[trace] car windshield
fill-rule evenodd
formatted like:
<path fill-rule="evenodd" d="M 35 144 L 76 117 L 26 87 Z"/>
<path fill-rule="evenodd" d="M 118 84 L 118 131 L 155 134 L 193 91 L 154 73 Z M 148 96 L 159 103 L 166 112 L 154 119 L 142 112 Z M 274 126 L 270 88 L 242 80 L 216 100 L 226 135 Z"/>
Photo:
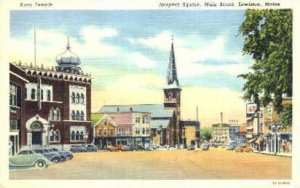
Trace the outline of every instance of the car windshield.
<path fill-rule="evenodd" d="M 58 149 L 56 148 L 52 148 L 53 151 L 58 151 Z"/>
<path fill-rule="evenodd" d="M 46 153 L 49 153 L 49 150 L 46 149 L 42 150 Z"/>

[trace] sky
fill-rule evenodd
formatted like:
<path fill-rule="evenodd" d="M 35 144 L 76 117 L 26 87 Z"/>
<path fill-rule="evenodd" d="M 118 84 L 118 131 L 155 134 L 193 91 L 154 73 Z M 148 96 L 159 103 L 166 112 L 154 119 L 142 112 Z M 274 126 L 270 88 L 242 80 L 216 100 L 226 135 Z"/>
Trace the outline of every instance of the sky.
<path fill-rule="evenodd" d="M 182 89 L 182 120 L 196 120 L 196 106 L 199 110 L 199 119 L 202 126 L 209 126 L 214 123 L 220 123 L 220 112 L 223 112 L 224 122 L 231 120 L 238 120 L 240 124 L 245 122 L 245 103 L 242 99 L 242 89 L 244 81 L 236 75 L 249 72 L 249 67 L 253 61 L 250 57 L 242 54 L 243 42 L 243 37 L 238 33 L 238 29 L 244 19 L 244 10 L 85 10 L 51 10 L 19 11 L 10 12 L 10 53 L 9 58 L 10 62 L 19 61 L 30 63 L 34 60 L 33 30 L 36 29 L 37 64 L 45 66 L 56 66 L 56 56 L 65 50 L 69 35 L 71 50 L 80 57 L 83 71 L 92 74 L 92 112 L 96 112 L 105 104 L 150 104 L 163 102 L 163 89 L 166 85 L 166 77 L 169 60 L 170 49 L 173 35 L 176 62 L 179 82 Z"/>

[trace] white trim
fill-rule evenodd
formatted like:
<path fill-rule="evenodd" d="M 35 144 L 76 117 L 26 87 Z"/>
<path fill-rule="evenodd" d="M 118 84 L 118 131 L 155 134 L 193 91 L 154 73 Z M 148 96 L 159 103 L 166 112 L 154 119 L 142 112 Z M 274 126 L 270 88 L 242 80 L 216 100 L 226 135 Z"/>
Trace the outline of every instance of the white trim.
<path fill-rule="evenodd" d="M 10 74 L 14 75 L 15 76 L 28 83 L 29 83 L 29 80 L 26 79 L 21 76 L 20 76 L 17 74 L 11 71 L 10 70 Z"/>

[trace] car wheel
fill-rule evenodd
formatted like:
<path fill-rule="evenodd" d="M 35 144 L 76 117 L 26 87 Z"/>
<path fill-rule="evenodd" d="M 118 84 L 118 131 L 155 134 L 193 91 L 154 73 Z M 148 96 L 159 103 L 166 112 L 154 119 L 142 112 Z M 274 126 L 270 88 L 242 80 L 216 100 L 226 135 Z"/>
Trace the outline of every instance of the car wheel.
<path fill-rule="evenodd" d="M 54 163 L 58 163 L 59 162 L 58 158 L 55 158 L 51 161 Z"/>
<path fill-rule="evenodd" d="M 36 162 L 35 161 L 35 166 L 39 168 L 44 168 L 46 166 L 45 161 L 41 160 L 40 160 Z"/>

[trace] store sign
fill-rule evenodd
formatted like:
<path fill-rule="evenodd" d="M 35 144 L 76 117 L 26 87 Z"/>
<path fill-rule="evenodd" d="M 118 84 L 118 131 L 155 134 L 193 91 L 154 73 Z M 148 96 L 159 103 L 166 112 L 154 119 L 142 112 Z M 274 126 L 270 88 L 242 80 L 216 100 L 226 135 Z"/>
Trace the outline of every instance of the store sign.
<path fill-rule="evenodd" d="M 257 105 L 254 103 L 250 103 L 246 104 L 246 114 L 249 115 L 254 114 L 257 108 Z"/>

